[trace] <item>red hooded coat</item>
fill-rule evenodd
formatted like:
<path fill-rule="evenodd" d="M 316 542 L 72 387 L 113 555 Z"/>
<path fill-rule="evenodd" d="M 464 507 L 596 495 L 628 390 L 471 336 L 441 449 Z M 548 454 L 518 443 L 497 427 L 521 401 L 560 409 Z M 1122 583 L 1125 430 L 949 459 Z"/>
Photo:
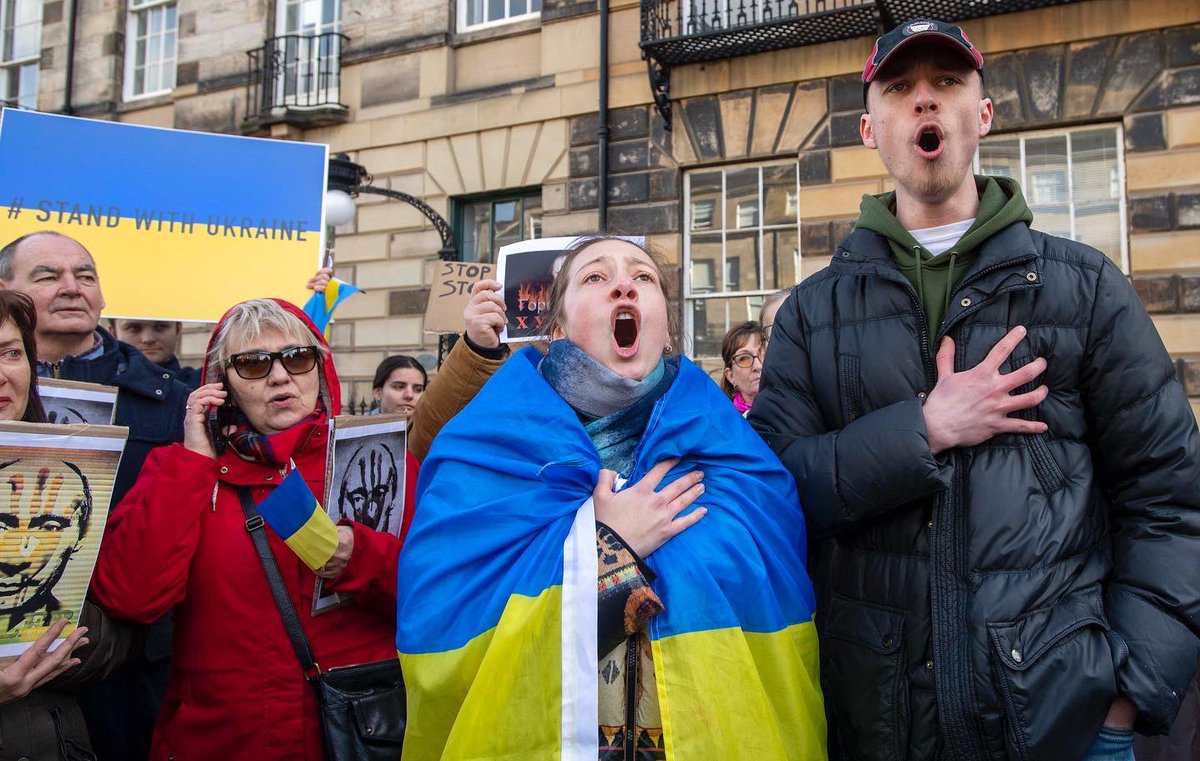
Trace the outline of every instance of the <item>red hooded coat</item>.
<path fill-rule="evenodd" d="M 134 487 L 111 513 L 92 583 L 93 599 L 114 616 L 150 624 L 175 609 L 174 657 L 165 703 L 156 727 L 151 758 L 157 761 L 276 761 L 282 759 L 322 761 L 324 754 L 314 689 L 303 677 L 248 532 L 235 487 L 247 485 L 258 503 L 282 480 L 280 469 L 243 460 L 230 450 L 213 459 L 175 444 L 152 451 Z M 319 666 L 324 669 L 396 657 L 394 639 L 397 559 L 401 543 L 393 537 L 350 522 L 355 534 L 352 557 L 333 589 L 356 594 L 355 603 L 312 617 L 315 576 L 268 526 L 266 534 Z M 327 418 L 318 420 L 304 422 L 279 436 L 296 442 L 291 456 L 315 495 L 325 493 Z M 323 364 L 325 401 L 332 415 L 340 412 L 340 388 L 331 357 Z M 418 462 L 407 454 L 405 532 L 411 519 Z M 302 320 L 320 344 L 326 345 L 321 335 L 298 307 L 278 302 Z"/>

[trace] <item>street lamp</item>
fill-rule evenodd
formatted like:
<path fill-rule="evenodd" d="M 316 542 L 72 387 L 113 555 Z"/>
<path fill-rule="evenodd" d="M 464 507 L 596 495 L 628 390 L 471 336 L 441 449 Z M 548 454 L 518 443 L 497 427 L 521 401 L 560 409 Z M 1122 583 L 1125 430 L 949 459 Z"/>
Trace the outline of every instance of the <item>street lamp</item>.
<path fill-rule="evenodd" d="M 442 246 L 438 253 L 439 260 L 454 261 L 459 255 L 451 226 L 440 214 L 421 199 L 403 192 L 373 186 L 371 176 L 363 166 L 351 161 L 346 154 L 342 153 L 329 158 L 325 222 L 329 226 L 338 226 L 350 222 L 355 216 L 354 197 L 363 194 L 379 195 L 411 205 L 423 214 L 436 229 L 440 237 Z M 456 339 L 455 335 L 443 335 L 439 337 L 437 362 L 439 367 Z"/>

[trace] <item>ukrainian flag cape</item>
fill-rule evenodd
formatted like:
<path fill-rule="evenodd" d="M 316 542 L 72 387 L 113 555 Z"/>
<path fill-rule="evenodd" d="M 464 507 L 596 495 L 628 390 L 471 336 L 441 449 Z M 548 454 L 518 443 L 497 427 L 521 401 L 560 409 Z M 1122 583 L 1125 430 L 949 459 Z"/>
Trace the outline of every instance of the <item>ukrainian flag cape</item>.
<path fill-rule="evenodd" d="M 431 759 L 596 759 L 598 742 L 597 560 L 591 496 L 600 469 L 599 456 L 574 412 L 535 370 L 541 354 L 528 347 L 508 361 L 464 410 L 442 429 L 421 469 L 415 518 L 400 558 L 397 643 L 409 694 L 404 761 Z M 704 471 L 706 517 L 655 551 L 647 561 L 657 575 L 653 585 L 666 609 L 649 624 L 668 760 L 812 759 L 825 758 L 824 714 L 819 687 L 813 592 L 805 570 L 805 531 L 794 482 L 782 465 L 703 371 L 683 358 L 676 381 L 655 407 L 635 455 L 631 484 L 664 458 L 683 458 L 664 483 L 698 468 Z"/>

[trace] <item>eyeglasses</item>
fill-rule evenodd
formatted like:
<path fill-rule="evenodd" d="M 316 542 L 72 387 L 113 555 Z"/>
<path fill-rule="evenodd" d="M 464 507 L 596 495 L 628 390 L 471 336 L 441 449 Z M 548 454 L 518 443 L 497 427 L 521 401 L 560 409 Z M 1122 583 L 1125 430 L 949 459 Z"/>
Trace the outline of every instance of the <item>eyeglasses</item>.
<path fill-rule="evenodd" d="M 278 352 L 250 351 L 233 354 L 226 360 L 226 365 L 232 367 L 239 377 L 245 380 L 253 380 L 268 377 L 277 359 L 289 375 L 296 375 L 308 373 L 314 369 L 319 355 L 318 347 L 309 345 L 289 348 Z"/>
<path fill-rule="evenodd" d="M 763 360 L 761 354 L 750 354 L 742 353 L 734 356 L 732 360 L 732 364 L 744 369 L 751 367 L 756 360 L 761 364 Z"/>
<path fill-rule="evenodd" d="M 761 330 L 764 339 L 764 343 L 770 340 L 773 326 L 773 322 L 772 324 L 761 325 Z"/>

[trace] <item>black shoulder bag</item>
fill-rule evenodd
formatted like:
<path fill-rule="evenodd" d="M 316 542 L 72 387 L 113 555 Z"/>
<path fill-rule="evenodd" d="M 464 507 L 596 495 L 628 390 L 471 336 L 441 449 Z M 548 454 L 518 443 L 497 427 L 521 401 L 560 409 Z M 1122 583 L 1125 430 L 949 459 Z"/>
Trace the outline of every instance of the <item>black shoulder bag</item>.
<path fill-rule="evenodd" d="M 315 687 L 327 761 L 395 761 L 400 755 L 406 722 L 406 694 L 399 660 L 394 658 L 372 663 L 335 668 L 323 672 L 314 660 L 294 605 L 290 599 L 263 529 L 264 521 L 257 511 L 248 489 L 240 486 L 237 490 L 246 519 L 246 528 L 252 539 L 293 648 L 302 667 L 304 678 Z"/>

